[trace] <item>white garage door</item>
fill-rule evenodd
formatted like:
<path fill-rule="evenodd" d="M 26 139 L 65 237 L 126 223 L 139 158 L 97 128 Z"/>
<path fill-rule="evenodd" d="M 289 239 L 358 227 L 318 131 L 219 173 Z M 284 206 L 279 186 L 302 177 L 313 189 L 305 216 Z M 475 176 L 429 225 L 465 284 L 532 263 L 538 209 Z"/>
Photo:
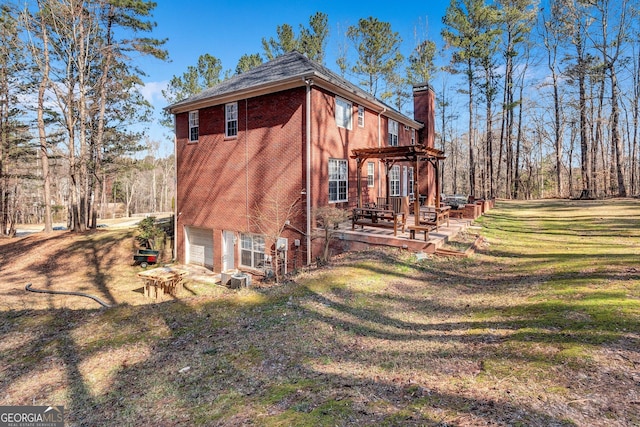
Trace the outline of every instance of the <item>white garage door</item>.
<path fill-rule="evenodd" d="M 186 262 L 189 264 L 199 265 L 207 268 L 213 271 L 213 231 L 209 229 L 205 229 L 192 227 L 186 227 L 186 243 L 185 247 L 186 255 Z"/>

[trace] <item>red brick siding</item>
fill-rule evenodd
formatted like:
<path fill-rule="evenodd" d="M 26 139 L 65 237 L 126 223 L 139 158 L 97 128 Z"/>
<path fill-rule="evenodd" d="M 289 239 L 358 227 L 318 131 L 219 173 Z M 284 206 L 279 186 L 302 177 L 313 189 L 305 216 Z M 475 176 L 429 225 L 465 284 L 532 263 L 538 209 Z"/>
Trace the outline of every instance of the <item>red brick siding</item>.
<path fill-rule="evenodd" d="M 238 136 L 233 138 L 224 138 L 225 121 L 224 104 L 199 110 L 199 142 L 188 143 L 188 113 L 178 114 L 176 118 L 177 150 L 177 209 L 178 213 L 177 252 L 179 260 L 184 261 L 184 240 L 183 229 L 184 225 L 212 229 L 214 234 L 214 270 L 219 271 L 221 267 L 221 230 L 230 230 L 238 232 L 259 232 L 256 222 L 257 211 L 265 212 L 270 203 L 277 199 L 286 206 L 298 198 L 303 187 L 302 176 L 302 157 L 304 142 L 304 87 L 261 97 L 238 101 Z M 303 230 L 305 226 L 304 216 L 292 220 L 292 225 Z M 289 233 L 290 243 L 295 239 L 303 239 L 298 233 Z M 236 255 L 236 263 L 239 259 L 239 251 Z"/>
<path fill-rule="evenodd" d="M 432 89 L 428 87 L 423 87 L 425 88 L 414 89 L 413 95 L 414 103 L 414 118 L 424 124 L 420 137 L 420 143 L 432 148 L 434 148 L 435 140 L 435 95 Z"/>
<path fill-rule="evenodd" d="M 358 148 L 378 147 L 378 114 L 365 108 L 365 127 L 359 127 L 357 121 L 358 102 L 348 99 L 352 103 L 353 113 L 352 130 L 346 129 L 337 126 L 335 118 L 335 95 L 323 89 L 314 88 L 312 100 L 312 170 L 313 202 L 314 206 L 324 206 L 329 204 L 328 197 L 328 159 L 348 159 L 349 174 L 348 191 L 348 202 L 332 204 L 338 207 L 344 208 L 356 206 L 357 200 L 357 163 L 355 159 L 351 159 L 351 150 Z M 378 161 L 374 161 L 376 165 L 375 180 L 376 186 L 371 188 L 367 187 L 367 174 L 366 163 L 363 167 L 361 177 L 363 193 L 363 201 L 374 201 L 378 194 L 378 184 L 379 170 L 377 166 Z M 382 146 L 386 145 L 386 122 L 383 116 L 380 127 L 382 133 L 380 142 Z"/>

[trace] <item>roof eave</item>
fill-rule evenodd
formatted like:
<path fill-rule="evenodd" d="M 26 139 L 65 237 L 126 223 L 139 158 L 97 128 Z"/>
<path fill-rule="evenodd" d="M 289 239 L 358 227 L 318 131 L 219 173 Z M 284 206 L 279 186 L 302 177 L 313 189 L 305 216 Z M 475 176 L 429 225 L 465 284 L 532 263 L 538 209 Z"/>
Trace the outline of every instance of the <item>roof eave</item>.
<path fill-rule="evenodd" d="M 242 99 L 250 98 L 275 92 L 289 89 L 306 85 L 305 84 L 306 73 L 280 80 L 235 91 L 228 92 L 221 95 L 216 95 L 209 97 L 192 101 L 186 100 L 166 107 L 165 110 L 172 114 L 176 114 L 235 101 Z"/>

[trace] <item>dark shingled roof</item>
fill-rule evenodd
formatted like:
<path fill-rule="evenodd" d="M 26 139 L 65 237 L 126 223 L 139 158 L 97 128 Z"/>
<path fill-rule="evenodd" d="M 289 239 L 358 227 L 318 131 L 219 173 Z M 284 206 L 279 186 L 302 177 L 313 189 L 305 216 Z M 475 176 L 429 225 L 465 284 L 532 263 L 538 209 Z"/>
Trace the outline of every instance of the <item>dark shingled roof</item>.
<path fill-rule="evenodd" d="M 248 71 L 226 80 L 195 95 L 166 107 L 167 110 L 231 94 L 238 92 L 269 85 L 299 77 L 302 85 L 302 77 L 316 77 L 327 81 L 362 98 L 400 114 L 397 110 L 389 106 L 327 68 L 309 59 L 297 51 L 293 51 L 278 57 L 271 61 L 262 64 Z"/>

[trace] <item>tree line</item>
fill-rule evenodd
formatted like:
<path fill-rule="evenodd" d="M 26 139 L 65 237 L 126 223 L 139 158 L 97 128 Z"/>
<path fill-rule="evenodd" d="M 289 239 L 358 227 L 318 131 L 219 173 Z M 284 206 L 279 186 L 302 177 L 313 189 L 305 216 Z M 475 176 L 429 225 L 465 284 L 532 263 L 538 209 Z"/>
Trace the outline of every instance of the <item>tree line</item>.
<path fill-rule="evenodd" d="M 640 116 L 640 44 L 637 0 L 550 0 L 542 5 L 533 0 L 450 0 L 438 38 L 415 26 L 413 45 L 409 49 L 389 23 L 374 17 L 360 18 L 355 25 L 337 30 L 335 63 L 328 64 L 329 16 L 319 11 L 304 25 L 277 25 L 274 37 L 262 38 L 262 52 L 243 54 L 234 69 L 224 71 L 221 61 L 213 54 L 203 51 L 195 64 L 171 79 L 163 93 L 168 105 L 294 49 L 333 69 L 403 113 L 411 113 L 411 85 L 430 83 L 437 95 L 437 140 L 447 156 L 442 172 L 443 191 L 483 197 L 527 198 L 548 196 L 588 198 L 639 194 L 638 127 Z M 12 234 L 18 221 L 41 221 L 49 231 L 54 218 L 64 217 L 73 231 L 95 227 L 97 218 L 115 214 L 114 204 L 126 214 L 141 210 L 171 210 L 173 194 L 173 158 L 159 159 L 155 145 L 132 125 L 148 120 L 151 105 L 139 94 L 144 72 L 135 65 L 134 56 L 147 55 L 162 61 L 169 59 L 162 40 L 154 37 L 153 2 L 142 0 L 30 0 L 19 7 L 10 3 L 0 5 L 0 233 Z M 166 115 L 162 123 L 172 129 L 172 119 Z M 150 155 L 140 159 L 142 149 Z"/>
<path fill-rule="evenodd" d="M 457 157 L 457 172 L 468 181 L 460 187 L 483 197 L 541 197 L 546 196 L 587 198 L 638 195 L 638 163 L 639 36 L 638 1 L 582 0 L 562 1 L 550 0 L 542 7 L 532 0 L 499 0 L 489 3 L 482 0 L 453 0 L 447 10 L 442 35 L 451 57 L 447 70 L 463 77 L 468 105 L 466 135 L 447 127 L 448 116 L 442 118 L 441 139 Z M 442 109 L 448 106 L 452 97 L 444 90 L 440 95 Z M 463 137 L 464 147 L 454 146 Z"/>
<path fill-rule="evenodd" d="M 133 65 L 132 55 L 150 55 L 164 61 L 168 53 L 162 48 L 164 41 L 148 37 L 155 25 L 151 19 L 154 3 L 140 0 L 124 1 L 35 0 L 26 3 L 22 9 L 5 3 L 0 10 L 0 43 L 3 47 L 0 66 L 0 93 L 4 101 L 0 107 L 2 142 L 0 153 L 0 219 L 0 230 L 4 235 L 14 233 L 16 220 L 43 219 L 46 231 L 52 230 L 52 219 L 57 207 L 65 211 L 67 223 L 72 230 L 82 231 L 95 226 L 100 209 L 104 209 L 106 195 L 117 190 L 113 178 L 127 167 L 128 155 L 140 149 L 140 136 L 130 130 L 130 125 L 147 114 L 150 107 L 136 88 L 142 84 L 143 72 Z"/>

